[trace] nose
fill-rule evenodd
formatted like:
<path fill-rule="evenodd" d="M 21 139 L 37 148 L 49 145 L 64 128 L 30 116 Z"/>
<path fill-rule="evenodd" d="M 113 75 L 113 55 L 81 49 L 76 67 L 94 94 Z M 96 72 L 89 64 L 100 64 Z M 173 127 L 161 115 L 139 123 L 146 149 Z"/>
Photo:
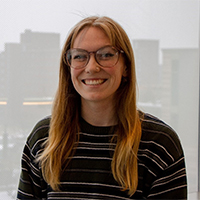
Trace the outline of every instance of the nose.
<path fill-rule="evenodd" d="M 100 67 L 98 63 L 96 62 L 95 55 L 94 53 L 90 53 L 90 57 L 88 62 L 85 68 L 85 71 L 88 73 L 96 73 L 100 71 Z"/>

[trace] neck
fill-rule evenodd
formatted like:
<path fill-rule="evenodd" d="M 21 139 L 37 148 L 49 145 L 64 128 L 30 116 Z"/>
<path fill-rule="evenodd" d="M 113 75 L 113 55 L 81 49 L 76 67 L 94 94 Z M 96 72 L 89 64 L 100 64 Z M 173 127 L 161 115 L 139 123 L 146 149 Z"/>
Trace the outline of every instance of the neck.
<path fill-rule="evenodd" d="M 92 125 L 97 126 L 111 126 L 116 125 L 117 121 L 117 119 L 116 117 L 114 103 L 110 102 L 90 102 L 82 100 L 81 107 L 81 115 L 83 118 L 85 120 Z"/>

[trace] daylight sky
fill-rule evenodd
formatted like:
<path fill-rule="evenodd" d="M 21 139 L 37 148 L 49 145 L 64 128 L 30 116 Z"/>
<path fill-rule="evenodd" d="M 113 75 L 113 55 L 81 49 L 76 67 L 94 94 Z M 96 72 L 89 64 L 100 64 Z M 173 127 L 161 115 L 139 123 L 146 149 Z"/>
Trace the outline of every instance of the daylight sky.
<path fill-rule="evenodd" d="M 199 0 L 0 0 L 0 23 L 1 27 L 0 32 L 0 52 L 4 50 L 4 44 L 11 42 L 20 42 L 20 33 L 24 32 L 25 29 L 31 29 L 32 31 L 45 32 L 53 32 L 61 34 L 61 48 L 65 40 L 67 34 L 71 27 L 85 16 L 96 15 L 106 15 L 113 18 L 121 24 L 127 32 L 131 40 L 132 39 L 155 39 L 160 40 L 160 46 L 163 48 L 197 48 L 199 44 Z"/>

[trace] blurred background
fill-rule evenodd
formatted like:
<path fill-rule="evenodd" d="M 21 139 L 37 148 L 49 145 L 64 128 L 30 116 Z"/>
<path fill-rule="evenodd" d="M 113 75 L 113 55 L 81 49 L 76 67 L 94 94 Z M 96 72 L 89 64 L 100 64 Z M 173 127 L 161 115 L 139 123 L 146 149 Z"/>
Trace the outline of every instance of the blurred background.
<path fill-rule="evenodd" d="M 26 139 L 34 126 L 39 120 L 51 114 L 51 108 L 58 82 L 59 62 L 61 51 L 68 33 L 72 26 L 83 18 L 92 15 L 106 15 L 119 22 L 128 34 L 134 48 L 138 85 L 138 107 L 144 111 L 159 117 L 175 129 L 181 141 L 185 152 L 189 189 L 189 199 L 196 200 L 198 189 L 198 164 L 199 154 L 198 150 L 199 118 L 199 0 L 97 0 L 33 0 L 0 0 L 0 24 L 1 28 L 0 35 L 0 199 L 7 200 L 15 199 L 17 190 L 22 152 Z"/>

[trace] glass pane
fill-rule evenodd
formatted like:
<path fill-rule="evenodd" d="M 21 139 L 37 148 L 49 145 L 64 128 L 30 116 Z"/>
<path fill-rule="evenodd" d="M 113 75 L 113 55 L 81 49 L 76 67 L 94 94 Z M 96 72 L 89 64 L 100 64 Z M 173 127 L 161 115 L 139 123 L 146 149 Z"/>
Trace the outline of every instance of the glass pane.
<path fill-rule="evenodd" d="M 0 22 L 1 26 L 0 49 L 0 178 L 0 199 L 15 199 L 20 170 L 20 160 L 25 141 L 36 122 L 46 116 L 51 114 L 51 107 L 58 83 L 59 61 L 61 50 L 67 34 L 71 27 L 85 16 L 92 15 L 106 15 L 118 21 L 127 32 L 132 42 L 135 56 L 139 90 L 139 98 L 138 105 L 140 109 L 155 115 L 168 123 L 177 131 L 185 151 L 190 193 L 197 192 L 198 164 L 198 132 L 199 72 L 199 0 L 168 0 L 164 1 L 152 0 L 101 0 L 97 1 L 89 0 L 37 0 L 33 1 L 29 0 L 24 1 L 18 0 L 14 1 L 4 0 L 0 2 Z"/>

